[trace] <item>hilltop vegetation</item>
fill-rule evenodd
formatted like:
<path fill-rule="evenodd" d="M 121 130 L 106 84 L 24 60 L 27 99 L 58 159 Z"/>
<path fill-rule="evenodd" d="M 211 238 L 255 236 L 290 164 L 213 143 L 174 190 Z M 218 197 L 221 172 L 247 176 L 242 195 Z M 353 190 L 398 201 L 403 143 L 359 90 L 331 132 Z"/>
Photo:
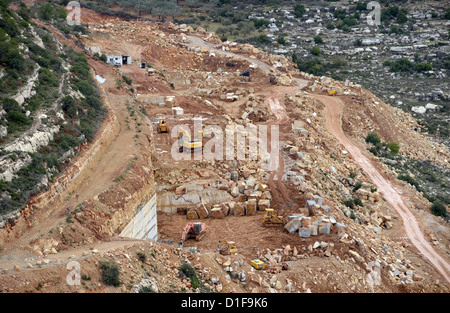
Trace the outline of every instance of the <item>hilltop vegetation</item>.
<path fill-rule="evenodd" d="M 105 114 L 98 89 L 90 74 L 90 69 L 86 56 L 60 44 L 48 30 L 33 23 L 33 19 L 44 20 L 54 25 L 64 33 L 78 35 L 84 31 L 84 26 L 71 26 L 66 23 L 66 11 L 63 7 L 49 3 L 37 3 L 28 8 L 23 3 L 19 3 L 20 9 L 15 12 L 8 8 L 8 1 L 2 0 L 0 10 L 3 18 L 0 27 L 0 70 L 2 74 L 0 80 L 1 97 L 0 102 L 0 194 L 0 214 L 21 208 L 32 194 L 47 187 L 54 177 L 62 171 L 71 157 L 77 152 L 76 148 L 85 141 L 93 138 Z M 31 149 L 25 145 L 30 141 L 35 145 Z"/>

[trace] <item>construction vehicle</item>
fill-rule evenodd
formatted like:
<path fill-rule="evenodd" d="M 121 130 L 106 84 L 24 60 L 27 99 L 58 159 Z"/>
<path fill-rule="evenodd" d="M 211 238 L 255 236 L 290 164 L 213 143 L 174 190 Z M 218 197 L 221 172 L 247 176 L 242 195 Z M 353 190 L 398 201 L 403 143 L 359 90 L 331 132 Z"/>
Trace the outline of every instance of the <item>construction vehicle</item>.
<path fill-rule="evenodd" d="M 180 245 L 182 246 L 185 241 L 190 238 L 192 238 L 198 241 L 206 234 L 206 226 L 204 223 L 200 222 L 191 222 L 186 224 L 185 228 L 183 230 L 181 237 Z"/>
<path fill-rule="evenodd" d="M 184 130 L 183 130 L 181 131 L 180 131 L 178 136 L 179 152 L 189 151 L 191 152 L 195 150 L 196 149 L 203 149 L 202 139 L 203 135 L 203 131 L 199 131 L 199 135 L 200 139 L 191 139 L 191 138 L 188 131 Z"/>
<path fill-rule="evenodd" d="M 265 263 L 258 259 L 255 259 L 251 261 L 250 264 L 252 267 L 258 270 L 265 269 Z"/>
<path fill-rule="evenodd" d="M 164 118 L 160 118 L 158 124 L 158 133 L 167 133 L 169 132 L 167 124 L 165 119 Z"/>
<path fill-rule="evenodd" d="M 265 209 L 265 214 L 263 217 L 263 224 L 264 226 L 275 225 L 284 225 L 285 223 L 284 217 L 282 216 L 278 216 L 274 213 L 274 209 Z"/>
<path fill-rule="evenodd" d="M 328 95 L 331 96 L 335 96 L 336 94 L 336 90 L 330 90 L 329 92 L 328 90 Z"/>
<path fill-rule="evenodd" d="M 231 241 L 227 241 L 226 246 L 220 249 L 219 253 L 223 255 L 231 255 L 239 253 L 235 242 Z"/>

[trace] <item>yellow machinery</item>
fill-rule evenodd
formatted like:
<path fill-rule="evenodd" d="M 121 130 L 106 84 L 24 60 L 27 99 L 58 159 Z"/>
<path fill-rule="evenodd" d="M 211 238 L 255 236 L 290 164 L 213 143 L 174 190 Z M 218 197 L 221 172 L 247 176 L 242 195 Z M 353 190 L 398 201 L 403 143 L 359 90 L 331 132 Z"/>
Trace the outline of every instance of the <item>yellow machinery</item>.
<path fill-rule="evenodd" d="M 196 139 L 192 140 L 190 136 L 188 131 L 184 130 L 183 130 L 181 131 L 180 131 L 178 136 L 179 152 L 190 151 L 192 152 L 196 149 L 203 149 L 202 140 L 202 136 L 203 132 L 199 130 L 199 135 L 200 139 Z"/>
<path fill-rule="evenodd" d="M 225 255 L 231 255 L 239 253 L 235 242 L 231 241 L 227 241 L 226 246 L 220 249 L 220 254 Z"/>
<path fill-rule="evenodd" d="M 330 90 L 329 92 L 328 90 L 328 95 L 331 96 L 335 96 L 336 94 L 336 90 Z"/>
<path fill-rule="evenodd" d="M 251 266 L 258 270 L 265 269 L 265 263 L 258 259 L 255 259 L 250 262 L 250 264 Z"/>
<path fill-rule="evenodd" d="M 168 127 L 165 119 L 164 118 L 160 118 L 158 124 L 158 132 L 161 133 L 168 133 L 169 131 L 168 132 Z"/>
<path fill-rule="evenodd" d="M 267 209 L 265 210 L 265 214 L 263 217 L 263 224 L 264 226 L 269 225 L 284 225 L 285 223 L 284 218 L 281 216 L 276 216 L 273 209 Z"/>

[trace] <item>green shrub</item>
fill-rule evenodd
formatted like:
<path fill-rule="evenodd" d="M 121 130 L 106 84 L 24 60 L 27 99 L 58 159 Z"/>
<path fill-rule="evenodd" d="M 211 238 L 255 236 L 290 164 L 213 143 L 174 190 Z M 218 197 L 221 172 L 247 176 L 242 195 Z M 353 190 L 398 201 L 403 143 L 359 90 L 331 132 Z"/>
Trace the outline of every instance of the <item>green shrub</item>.
<path fill-rule="evenodd" d="M 282 44 L 280 45 L 284 45 L 286 44 L 286 40 L 285 37 L 281 36 L 280 35 L 277 39 L 277 43 Z"/>
<path fill-rule="evenodd" d="M 294 6 L 294 16 L 297 18 L 299 18 L 303 16 L 306 12 L 306 10 L 303 4 L 297 4 L 295 5 Z"/>
<path fill-rule="evenodd" d="M 354 204 L 359 206 L 364 207 L 362 200 L 359 198 L 355 198 L 353 201 Z"/>
<path fill-rule="evenodd" d="M 53 16 L 54 18 L 55 13 L 53 5 L 50 3 L 45 3 L 39 7 L 38 12 L 39 17 L 43 20 L 50 20 Z"/>
<path fill-rule="evenodd" d="M 353 200 L 347 200 L 343 202 L 344 205 L 352 209 L 353 211 L 354 207 L 354 203 Z"/>
<path fill-rule="evenodd" d="M 84 80 L 80 80 L 77 84 L 76 82 L 76 86 L 81 93 L 85 96 L 89 96 L 94 94 L 94 88 L 89 82 Z"/>
<path fill-rule="evenodd" d="M 439 216 L 443 216 L 443 217 L 447 216 L 447 212 L 448 213 L 445 205 L 439 201 L 434 201 L 434 202 L 430 208 L 431 211 L 434 215 Z"/>
<path fill-rule="evenodd" d="M 132 83 L 132 79 L 125 75 L 122 75 L 123 80 L 129 85 L 133 84 Z"/>
<path fill-rule="evenodd" d="M 361 188 L 362 187 L 362 183 L 358 181 L 354 186 L 353 191 L 354 192 Z"/>
<path fill-rule="evenodd" d="M 402 180 L 407 182 L 413 186 L 419 191 L 421 191 L 418 182 L 414 180 L 411 176 L 403 174 L 401 174 L 396 177 L 400 180 Z"/>
<path fill-rule="evenodd" d="M 417 63 L 414 67 L 414 68 L 417 72 L 421 72 L 430 71 L 432 70 L 432 65 L 428 63 Z"/>
<path fill-rule="evenodd" d="M 266 44 L 264 43 L 269 43 L 270 41 L 270 40 L 267 35 L 263 34 L 262 34 L 258 36 L 257 39 L 260 42 Z"/>
<path fill-rule="evenodd" d="M 377 133 L 369 132 L 365 139 L 366 142 L 371 143 L 375 145 L 381 143 L 381 140 Z"/>
<path fill-rule="evenodd" d="M 387 146 L 391 151 L 392 153 L 397 154 L 398 154 L 400 148 L 398 144 L 395 142 L 389 142 L 387 145 Z"/>
<path fill-rule="evenodd" d="M 100 263 L 100 268 L 102 272 L 102 278 L 103 282 L 107 285 L 110 285 L 116 287 L 120 286 L 120 281 L 119 277 L 120 273 L 120 269 L 118 265 L 113 261 L 104 261 Z"/>
<path fill-rule="evenodd" d="M 390 71 L 393 72 L 406 72 L 410 71 L 413 67 L 413 65 L 411 61 L 410 61 L 406 58 L 400 58 L 400 59 L 393 61 L 389 63 Z"/>
<path fill-rule="evenodd" d="M 199 287 L 201 287 L 201 283 L 197 278 L 195 270 L 191 264 L 187 263 L 183 263 L 180 267 L 179 270 L 185 274 L 188 278 L 190 278 L 192 288 L 195 289 Z"/>
<path fill-rule="evenodd" d="M 138 253 L 137 251 L 137 255 L 138 259 L 142 262 L 145 262 L 147 258 L 146 254 L 144 252 L 140 251 Z"/>
<path fill-rule="evenodd" d="M 323 44 L 324 42 L 321 36 L 317 35 L 319 36 L 315 36 L 314 38 L 314 42 L 317 44 Z"/>
<path fill-rule="evenodd" d="M 12 111 L 7 114 L 7 116 L 8 124 L 13 123 L 20 126 L 27 125 L 31 125 L 32 121 L 23 113 L 19 111 Z"/>
<path fill-rule="evenodd" d="M 369 153 L 370 151 L 374 156 L 378 156 L 378 151 L 376 147 L 372 147 L 369 149 Z"/>
<path fill-rule="evenodd" d="M 59 84 L 57 79 L 53 72 L 51 71 L 47 68 L 40 68 L 39 71 L 39 83 L 44 86 L 58 86 Z"/>
<path fill-rule="evenodd" d="M 151 287 L 147 286 L 144 286 L 140 288 L 138 292 L 139 293 L 155 293 L 155 292 Z"/>
<path fill-rule="evenodd" d="M 313 47 L 311 50 L 311 54 L 316 55 L 316 56 L 321 54 L 321 49 L 318 47 Z"/>

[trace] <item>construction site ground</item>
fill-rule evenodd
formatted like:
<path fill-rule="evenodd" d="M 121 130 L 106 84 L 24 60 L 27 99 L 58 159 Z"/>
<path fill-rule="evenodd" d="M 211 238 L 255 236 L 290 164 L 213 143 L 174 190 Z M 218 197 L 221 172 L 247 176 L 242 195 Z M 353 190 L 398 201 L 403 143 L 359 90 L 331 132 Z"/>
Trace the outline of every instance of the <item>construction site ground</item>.
<path fill-rule="evenodd" d="M 446 225 L 426 211 L 428 203 L 413 187 L 400 182 L 368 153 L 364 144 L 365 129 L 357 132 L 359 119 L 354 116 L 360 109 L 353 96 L 343 94 L 332 98 L 320 90 L 306 89 L 309 78 L 294 74 L 290 86 L 274 85 L 269 82 L 272 65 L 250 57 L 251 53 L 226 51 L 231 56 L 241 55 L 232 68 L 226 66 L 229 59 L 216 57 L 223 51 L 217 43 L 209 43 L 200 34 L 188 34 L 189 43 L 166 40 L 171 34 L 176 37 L 181 33 L 168 24 L 160 23 L 127 22 L 83 9 L 82 22 L 89 23 L 90 37 L 78 39 L 87 47 L 99 47 L 104 54 L 130 55 L 134 63 L 115 68 L 87 54 L 95 74 L 107 79 L 100 85 L 109 113 L 117 118 L 120 130 L 80 188 L 68 191 L 66 199 L 34 213 L 34 226 L 17 235 L 11 235 L 0 251 L 0 268 L 8 271 L 0 276 L 0 289 L 11 292 L 31 291 L 60 292 L 132 292 L 131 283 L 121 289 L 102 285 L 97 263 L 104 257 L 121 261 L 123 279 L 135 283 L 145 276 L 140 267 L 150 269 L 150 263 L 157 264 L 157 284 L 160 292 L 178 292 L 191 286 L 177 277 L 180 260 L 188 258 L 199 271 L 208 267 L 210 276 L 220 276 L 221 292 L 268 292 L 268 286 L 249 278 L 247 287 L 235 280 L 228 280 L 216 258 L 227 259 L 215 252 L 218 242 L 235 241 L 240 253 L 231 260 L 244 260 L 243 271 L 259 275 L 248 266 L 251 259 L 265 255 L 267 250 L 296 248 L 299 254 L 289 263 L 289 269 L 276 274 L 283 287 L 274 289 L 287 292 L 286 286 L 291 282 L 295 292 L 448 292 L 450 234 Z M 334 228 L 330 234 L 303 238 L 297 233 L 292 235 L 282 226 L 262 226 L 263 210 L 252 216 L 227 216 L 222 219 L 198 219 L 206 224 L 206 235 L 200 241 L 186 240 L 183 250 L 178 248 L 182 230 L 188 221 L 185 215 L 159 211 L 157 217 L 159 243 L 117 238 L 118 233 L 96 232 L 108 218 L 108 212 L 96 219 L 81 218 L 72 224 L 65 223 L 67 206 L 74 208 L 81 203 L 110 203 L 120 209 L 117 190 L 131 186 L 137 190 L 147 174 L 142 168 L 148 166 L 148 158 L 152 159 L 155 186 L 173 185 L 172 193 L 178 185 L 187 184 L 209 185 L 219 180 L 229 181 L 226 161 L 175 161 L 170 149 L 177 143 L 177 135 L 157 133 L 157 118 L 164 115 L 171 131 L 176 125 L 187 124 L 193 128 L 193 117 L 202 117 L 204 125 L 218 125 L 224 128 L 230 120 L 239 122 L 246 108 L 247 96 L 231 103 L 221 99 L 216 95 L 208 97 L 215 105 L 209 105 L 193 90 L 209 81 L 192 78 L 201 72 L 206 77 L 219 69 L 235 73 L 248 70 L 249 62 L 258 64 L 257 69 L 251 69 L 251 78 L 249 82 L 236 75 L 225 77 L 218 93 L 244 91 L 262 99 L 257 108 L 260 115 L 251 120 L 258 125 L 278 125 L 280 137 L 279 168 L 264 175 L 271 194 L 270 205 L 276 213 L 285 216 L 296 213 L 306 213 L 305 204 L 312 194 L 287 179 L 286 174 L 297 160 L 286 147 L 303 139 L 293 131 L 292 122 L 305 117 L 292 105 L 288 105 L 287 98 L 302 91 L 320 102 L 302 105 L 307 111 L 317 113 L 308 133 L 318 134 L 314 142 L 304 141 L 305 145 L 341 157 L 344 163 L 359 171 L 362 178 L 368 170 L 386 180 L 404 202 L 408 215 L 397 213 L 395 206 L 397 199 L 389 198 L 390 191 L 369 177 L 382 193 L 385 213 L 398 216 L 392 229 L 384 229 L 379 240 L 369 236 L 362 225 L 351 226 L 353 237 L 359 231 L 367 247 L 359 249 L 338 239 L 338 229 Z M 386 270 L 381 275 L 382 284 L 374 287 L 365 282 L 368 271 L 363 264 L 349 257 L 349 250 L 356 250 L 368 260 L 382 257 L 383 244 L 395 250 L 398 244 L 404 258 L 412 261 L 418 274 L 425 280 L 406 285 L 393 282 Z M 397 122 L 387 113 L 373 119 L 385 140 L 396 140 L 420 152 L 429 148 L 406 134 L 402 124 L 390 131 Z M 63 266 L 71 260 L 78 260 L 93 281 L 84 286 L 67 286 L 64 281 L 67 273 Z M 140 101 L 140 94 L 150 97 L 175 96 L 176 105 L 184 109 L 182 116 L 174 114 L 171 107 Z M 52 240 L 57 241 L 58 254 L 40 255 L 32 246 L 41 246 Z M 170 84 L 169 75 L 193 71 L 191 84 Z M 135 258 L 138 250 L 153 251 L 158 255 L 142 266 Z M 317 241 L 335 244 L 333 254 L 325 256 L 325 249 L 311 249 Z M 59 41 L 81 52 L 74 40 L 65 39 L 56 29 L 49 27 Z M 121 72 L 132 79 L 132 86 L 116 84 Z M 147 69 L 140 68 L 141 60 L 151 64 L 156 71 L 154 76 L 147 76 Z M 339 211 L 336 215 L 347 227 L 354 222 Z M 191 51 L 192 47 L 206 48 L 217 56 Z M 334 208 L 340 204 L 341 198 L 328 200 L 324 203 Z M 366 101 L 375 96 L 361 92 L 356 98 Z M 41 266 L 26 266 L 44 258 L 49 260 Z M 356 158 L 358 153 L 369 159 L 370 165 Z M 364 116 L 373 116 L 372 107 L 366 106 Z M 61 240 L 61 234 L 70 234 L 71 242 Z M 312 186 L 316 183 L 314 173 L 309 173 Z M 186 248 L 198 248 L 197 254 L 189 253 Z M 331 112 L 330 108 L 337 103 L 341 109 Z M 330 119 L 329 113 L 340 115 L 338 119 Z M 347 149 L 351 157 L 347 157 L 339 151 Z M 125 174 L 125 181 L 115 180 L 121 174 Z M 319 163 L 318 168 L 323 171 L 326 163 Z M 291 64 L 287 71 L 294 72 Z M 151 153 L 150 144 L 156 149 Z"/>

